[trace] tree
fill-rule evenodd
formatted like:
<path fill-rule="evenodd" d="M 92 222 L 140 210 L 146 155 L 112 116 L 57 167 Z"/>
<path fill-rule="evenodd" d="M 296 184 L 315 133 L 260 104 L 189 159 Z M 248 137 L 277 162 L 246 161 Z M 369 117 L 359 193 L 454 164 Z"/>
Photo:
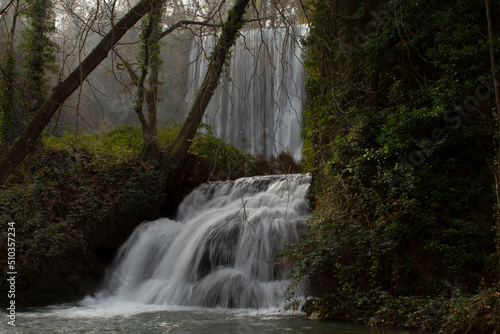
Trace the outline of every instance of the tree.
<path fill-rule="evenodd" d="M 489 114 L 488 102 L 490 89 L 480 82 L 490 75 L 485 39 L 484 2 L 437 2 L 433 3 L 405 2 L 398 7 L 391 1 L 366 1 L 358 2 L 327 0 L 317 2 L 315 18 L 308 40 L 308 109 L 305 113 L 304 144 L 306 156 L 306 171 L 314 172 L 315 178 L 311 193 L 318 205 L 311 221 L 311 230 L 292 259 L 302 275 L 307 275 L 307 283 L 313 295 L 339 298 L 327 310 L 336 316 L 345 311 L 350 314 L 358 296 L 375 294 L 373 305 L 359 311 L 367 314 L 384 308 L 382 292 L 393 296 L 438 295 L 453 281 L 472 291 L 492 278 L 486 273 L 494 250 L 492 227 L 493 178 L 485 162 L 493 153 L 489 128 L 485 127 L 484 116 Z"/>
<path fill-rule="evenodd" d="M 12 131 L 15 108 L 15 99 L 16 99 L 14 87 L 15 75 L 15 66 L 16 60 L 14 50 L 14 35 L 16 26 L 18 9 L 19 7 L 19 0 L 15 4 L 14 14 L 7 44 L 7 49 L 5 53 L 5 58 L 3 75 L 3 79 L 0 83 L 0 131 L 1 135 L 0 142 L 1 143 L 0 150 L 0 156 L 7 150 L 12 141 L 13 137 Z"/>
<path fill-rule="evenodd" d="M 193 139 L 201 123 L 204 113 L 211 98 L 217 86 L 227 57 L 230 49 L 234 45 L 238 33 L 244 23 L 243 16 L 250 0 L 237 0 L 233 7 L 229 11 L 227 22 L 223 24 L 221 34 L 210 57 L 208 69 L 201 86 L 197 94 L 186 120 L 179 134 L 174 141 L 168 148 L 168 160 L 174 167 L 180 165 L 184 158 L 189 148 L 191 140 Z"/>
<path fill-rule="evenodd" d="M 495 62 L 494 49 L 494 43 L 492 23 L 490 11 L 490 4 L 489 0 L 485 0 L 487 18 L 488 32 L 489 45 L 491 69 L 494 87 L 495 103 L 497 111 L 497 140 L 500 140 L 500 116 L 498 112 L 500 105 L 500 84 L 498 78 L 498 69 Z M 500 274 L 500 144 L 497 143 L 496 148 L 496 160 L 497 167 L 494 171 L 496 195 L 496 216 L 497 238 L 497 249 L 499 276 Z"/>
<path fill-rule="evenodd" d="M 151 10 L 152 6 L 161 0 L 142 0 L 127 12 L 112 28 L 101 40 L 93 50 L 67 78 L 53 88 L 51 93 L 15 142 L 5 154 L 0 161 L 0 185 L 4 183 L 9 176 L 27 155 L 41 133 L 50 120 L 53 115 L 62 104 L 82 83 L 88 76 L 107 56 L 109 52 L 128 30 L 134 26 L 143 16 Z"/>
<path fill-rule="evenodd" d="M 28 122 L 43 104 L 48 94 L 48 88 L 47 84 L 49 80 L 46 71 L 56 72 L 57 67 L 54 56 L 55 44 L 50 40 L 50 36 L 55 30 L 55 25 L 53 15 L 51 0 L 30 0 L 27 12 L 28 26 L 23 33 L 25 41 L 24 49 L 26 53 L 25 64 L 27 71 L 25 86 L 23 92 L 26 114 Z"/>
<path fill-rule="evenodd" d="M 160 37 L 161 28 L 160 24 L 165 4 L 165 0 L 155 5 L 149 15 L 146 23 L 145 21 L 141 37 L 142 41 L 141 46 L 141 55 L 140 59 L 141 65 L 141 76 L 138 82 L 138 88 L 137 97 L 135 105 L 135 111 L 141 123 L 143 136 L 144 144 L 141 156 L 146 160 L 154 159 L 158 152 L 157 141 L 157 106 L 159 86 L 159 70 L 161 66 L 160 53 Z M 143 113 L 143 107 L 145 99 L 147 103 L 147 119 Z M 145 82 L 149 71 L 149 89 L 145 89 Z"/>
<path fill-rule="evenodd" d="M 112 50 L 121 61 L 120 67 L 125 68 L 131 78 L 133 83 L 137 88 L 134 110 L 141 124 L 144 144 L 140 157 L 144 160 L 150 160 L 159 158 L 157 139 L 157 106 L 159 99 L 159 90 L 160 86 L 159 73 L 162 63 L 160 56 L 161 46 L 161 39 L 180 28 L 196 26 L 218 28 L 221 26 L 210 22 L 220 11 L 224 3 L 222 3 L 212 10 L 203 21 L 181 19 L 173 24 L 163 31 L 161 31 L 161 20 L 164 13 L 165 2 L 158 8 L 154 8 L 148 18 L 144 20 L 141 35 L 140 53 L 138 57 L 140 75 L 133 69 L 128 60 L 124 58 L 116 48 Z M 149 74 L 149 88 L 146 88 L 146 82 Z M 144 108 L 146 108 L 147 114 L 144 113 Z"/>
<path fill-rule="evenodd" d="M 20 136 L 0 161 L 0 186 L 9 176 L 27 155 L 46 125 L 59 107 L 82 83 L 88 76 L 106 57 L 109 52 L 127 31 L 132 27 L 148 12 L 160 4 L 161 0 L 142 0 L 129 11 L 103 38 L 93 50 L 70 75 L 53 89 L 50 95 L 42 106 L 36 113 Z M 239 31 L 244 24 L 243 15 L 250 0 L 237 0 L 234 5 L 229 11 L 227 21 L 222 25 L 221 34 L 211 56 L 208 71 L 186 120 L 178 136 L 168 148 L 168 160 L 174 167 L 179 165 L 185 156 L 202 120 L 204 112 L 218 83 L 228 54 L 235 41 Z"/>
<path fill-rule="evenodd" d="M 153 9 L 143 28 L 141 36 L 142 41 L 141 48 L 140 65 L 141 73 L 140 77 L 124 62 L 126 68 L 133 79 L 137 84 L 138 91 L 135 106 L 135 111 L 141 123 L 143 131 L 144 146 L 140 156 L 147 161 L 159 157 L 157 142 L 157 104 L 158 98 L 160 57 L 160 39 L 182 26 L 189 25 L 214 26 L 210 21 L 221 8 L 222 3 L 216 10 L 209 14 L 208 18 L 202 22 L 189 20 L 180 20 L 164 31 L 160 33 L 159 27 L 162 13 L 161 8 Z M 186 122 L 192 125 L 183 127 L 175 143 L 169 148 L 170 152 L 176 144 L 177 149 L 172 151 L 170 162 L 175 161 L 179 163 L 187 152 L 191 141 L 201 123 L 204 112 L 217 85 L 229 50 L 234 43 L 243 24 L 243 15 L 249 1 L 237 2 L 229 12 L 228 20 L 223 28 L 219 42 L 212 55 L 216 54 L 215 59 L 209 66 L 213 70 L 205 77 L 205 84 L 199 89 L 208 99 L 204 102 L 199 99 L 195 102 Z M 144 102 L 147 106 L 147 117 L 143 114 Z M 149 88 L 145 87 L 146 78 L 149 74 Z M 193 114 L 197 114 L 198 119 L 192 123 Z"/>

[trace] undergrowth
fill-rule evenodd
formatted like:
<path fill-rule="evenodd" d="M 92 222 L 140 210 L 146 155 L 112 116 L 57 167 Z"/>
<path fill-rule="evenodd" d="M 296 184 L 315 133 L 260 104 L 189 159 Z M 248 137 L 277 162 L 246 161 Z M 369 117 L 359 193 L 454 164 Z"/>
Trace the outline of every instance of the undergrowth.
<path fill-rule="evenodd" d="M 291 173 L 301 172 L 300 162 L 296 161 L 290 153 L 284 151 L 275 157 L 268 158 L 261 156 L 256 157 L 239 149 L 215 135 L 212 128 L 206 125 L 202 125 L 202 131 L 199 131 L 193 140 L 188 153 L 209 164 L 214 171 L 216 179 L 230 179 L 238 177 L 266 174 Z M 61 136 L 43 136 L 43 145 L 47 150 L 60 151 L 71 151 L 77 154 L 84 151 L 93 157 L 91 164 L 102 165 L 138 160 L 143 141 L 140 127 L 129 125 L 123 125 L 110 129 L 103 128 L 96 134 L 74 134 L 66 133 Z M 181 128 L 182 123 L 174 123 L 158 130 L 158 145 L 161 151 L 166 152 L 168 145 L 174 141 Z"/>

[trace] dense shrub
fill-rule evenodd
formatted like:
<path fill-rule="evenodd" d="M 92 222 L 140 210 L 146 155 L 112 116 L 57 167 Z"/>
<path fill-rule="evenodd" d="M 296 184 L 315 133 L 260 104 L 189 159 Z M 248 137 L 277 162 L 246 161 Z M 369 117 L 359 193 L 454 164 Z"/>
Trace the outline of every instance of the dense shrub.
<path fill-rule="evenodd" d="M 304 142 L 305 170 L 314 173 L 312 193 L 316 205 L 309 234 L 283 257 L 294 264 L 293 273 L 297 279 L 304 279 L 310 294 L 319 297 L 315 306 L 324 317 L 367 321 L 378 314 L 376 323 L 383 324 L 382 318 L 391 319 L 388 323 L 397 324 L 396 318 L 413 317 L 411 310 L 426 309 L 435 302 L 445 304 L 450 297 L 450 286 L 464 295 L 475 292 L 482 282 L 494 282 L 494 179 L 489 167 L 494 160 L 492 103 L 494 98 L 488 78 L 490 72 L 484 1 L 467 1 L 426 3 L 415 1 L 363 1 L 321 0 L 315 2 L 316 10 L 310 36 L 305 43 L 308 50 L 307 73 L 308 109 L 305 114 Z M 406 326 L 422 327 L 417 322 Z M 444 316 L 435 314 L 433 320 Z"/>
<path fill-rule="evenodd" d="M 102 272 L 102 263 L 98 253 L 101 248 L 116 249 L 135 225 L 150 216 L 147 212 L 161 207 L 165 197 L 165 176 L 159 171 L 144 165 L 130 161 L 114 162 L 96 160 L 96 156 L 82 149 L 75 151 L 49 150 L 37 155 L 32 155 L 0 189 L 0 219 L 4 222 L 14 222 L 16 230 L 16 271 L 20 274 L 16 282 L 19 302 L 24 305 L 35 302 L 48 302 L 67 299 L 86 292 L 91 281 L 96 282 Z M 0 247 L 6 254 L 7 234 L 2 234 Z M 6 257 L 2 261 L 2 268 L 6 265 Z M 7 280 L 2 280 L 2 288 Z M 47 292 L 48 296 L 39 295 Z"/>

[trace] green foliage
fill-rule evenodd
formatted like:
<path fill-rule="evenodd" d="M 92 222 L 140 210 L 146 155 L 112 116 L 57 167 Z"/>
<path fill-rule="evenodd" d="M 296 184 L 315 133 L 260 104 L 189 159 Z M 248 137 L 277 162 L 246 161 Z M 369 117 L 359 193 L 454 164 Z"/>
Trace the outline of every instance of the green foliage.
<path fill-rule="evenodd" d="M 449 304 L 447 310 L 449 311 L 444 322 L 440 332 L 450 334 L 461 333 L 494 333 L 500 326 L 500 290 L 498 284 L 490 288 L 483 289 L 478 293 L 472 296 L 462 295 L 453 298 Z"/>
<path fill-rule="evenodd" d="M 130 161 L 136 159 L 139 153 L 142 143 L 141 128 L 132 126 L 120 126 L 108 131 L 104 128 L 100 134 L 84 134 L 74 135 L 67 133 L 63 137 L 47 136 L 43 138 L 44 145 L 49 149 L 63 151 L 67 150 L 78 151 L 82 150 L 87 152 L 95 157 L 95 164 L 108 162 L 113 163 L 120 161 Z"/>
<path fill-rule="evenodd" d="M 422 296 L 439 296 L 452 282 L 464 292 L 474 292 L 484 277 L 488 283 L 496 278 L 490 267 L 494 250 L 494 179 L 487 162 L 495 156 L 491 133 L 494 128 L 489 107 L 494 97 L 483 84 L 490 71 L 487 43 L 484 3 L 480 1 L 454 2 L 437 1 L 431 4 L 418 2 L 366 1 L 361 2 L 323 0 L 315 2 L 316 12 L 310 36 L 305 43 L 308 50 L 307 73 L 308 109 L 305 113 L 304 150 L 306 157 L 304 168 L 315 176 L 311 193 L 317 205 L 312 219 L 309 234 L 282 257 L 295 265 L 292 274 L 298 279 L 304 279 L 310 292 L 324 300 L 321 312 L 331 318 L 348 319 L 347 315 L 366 322 L 376 314 L 376 324 L 384 324 L 383 320 L 424 309 L 440 299 Z M 434 314 L 432 319 L 442 320 L 442 314 Z M 400 325 L 422 327 L 408 323 Z"/>
<path fill-rule="evenodd" d="M 0 188 L 0 219 L 4 222 L 16 222 L 16 269 L 23 274 L 16 283 L 17 292 L 21 292 L 31 289 L 37 290 L 43 289 L 44 284 L 62 284 L 57 289 L 73 289 L 73 293 L 83 288 L 75 278 L 83 279 L 100 274 L 94 252 L 100 247 L 118 247 L 112 243 L 121 231 L 127 229 L 126 222 L 130 217 L 138 216 L 161 203 L 164 197 L 165 177 L 163 173 L 147 165 L 136 162 L 115 159 L 104 164 L 95 161 L 97 156 L 81 147 L 76 151 L 48 148 L 43 154 L 34 156 L 15 173 L 8 183 Z M 6 252 L 6 234 L 2 234 L 0 250 Z M 50 281 L 55 277 L 60 277 L 62 283 Z M 0 263 L 3 269 L 6 265 L 6 257 Z M 0 283 L 3 289 L 7 283 Z M 32 297 L 24 296 L 27 300 Z"/>
<path fill-rule="evenodd" d="M 152 36 L 156 36 L 161 33 L 162 26 L 161 23 L 166 3 L 164 0 L 142 19 L 141 42 L 138 60 L 141 65 L 141 70 L 146 72 L 152 68 L 160 68 L 162 63 L 159 58 L 161 43 L 158 38 L 151 38 Z M 157 64 L 149 62 L 152 59 L 158 59 L 159 63 Z"/>
<path fill-rule="evenodd" d="M 37 170 L 32 183 L 28 183 L 31 171 L 24 170 L 20 182 L 7 188 L 1 189 L 0 216 L 3 222 L 16 222 L 16 234 L 17 266 L 18 270 L 24 272 L 23 278 L 19 283 L 19 289 L 25 289 L 49 270 L 49 263 L 60 260 L 69 254 L 75 249 L 81 248 L 83 244 L 81 233 L 75 228 L 73 223 L 56 217 L 56 206 L 62 199 L 58 193 L 55 181 L 45 182 L 41 181 L 42 170 Z M 6 245 L 6 235 L 2 234 L 2 245 Z M 51 202 L 46 202 L 49 197 Z"/>
<path fill-rule="evenodd" d="M 214 170 L 218 170 L 218 177 L 225 179 L 232 179 L 245 176 L 270 174 L 289 173 L 296 173 L 301 171 L 300 166 L 289 153 L 283 152 L 278 156 L 267 159 L 262 156 L 255 157 L 238 149 L 232 144 L 228 143 L 214 135 L 212 128 L 202 123 L 202 131 L 199 131 L 193 140 L 191 147 L 190 145 L 189 153 L 209 163 Z"/>
<path fill-rule="evenodd" d="M 177 122 L 173 122 L 168 125 L 163 127 L 159 129 L 158 134 L 158 145 L 165 148 L 173 142 L 179 133 L 182 127 L 183 123 Z"/>
<path fill-rule="evenodd" d="M 250 175 L 269 174 L 284 172 L 297 172 L 301 170 L 291 156 L 284 154 L 269 160 L 262 157 L 256 158 L 249 154 L 244 152 L 216 137 L 210 127 L 203 125 L 203 131 L 199 131 L 192 142 L 189 153 L 205 163 L 210 164 L 212 169 L 217 170 L 217 174 L 224 175 L 224 179 Z M 44 145 L 48 150 L 61 151 L 73 151 L 76 158 L 81 151 L 93 157 L 89 163 L 96 166 L 109 165 L 124 162 L 132 162 L 138 159 L 142 146 L 142 131 L 140 127 L 124 125 L 111 129 L 101 129 L 98 134 L 86 134 L 72 135 L 67 133 L 61 137 L 51 136 L 42 137 Z M 173 142 L 182 127 L 182 123 L 173 123 L 158 130 L 158 143 L 160 150 L 166 150 L 169 144 Z"/>
<path fill-rule="evenodd" d="M 43 136 L 44 145 L 49 149 L 62 151 L 67 150 L 77 151 L 84 150 L 95 157 L 94 163 L 104 163 L 108 162 L 112 163 L 124 161 L 132 161 L 138 158 L 140 152 L 142 147 L 142 131 L 141 127 L 127 125 L 123 125 L 110 129 L 103 128 L 96 134 L 81 134 L 75 135 L 66 133 L 62 136 Z M 158 144 L 164 149 L 173 141 L 179 132 L 182 124 L 175 123 L 163 128 L 158 133 Z"/>
<path fill-rule="evenodd" d="M 166 3 L 164 0 L 156 6 L 142 20 L 141 40 L 140 51 L 138 59 L 140 64 L 141 70 L 147 72 L 154 68 L 161 68 L 162 62 L 159 57 L 161 49 L 161 42 L 158 37 L 161 32 L 162 27 L 161 23 Z M 158 61 L 158 63 L 152 62 L 152 60 Z"/>
<path fill-rule="evenodd" d="M 237 175 L 242 176 L 256 173 L 253 167 L 255 158 L 248 154 L 241 151 L 231 144 L 226 143 L 222 140 L 214 135 L 213 129 L 206 125 L 202 125 L 203 131 L 199 131 L 193 140 L 189 150 L 189 153 L 193 154 L 207 161 L 225 171 L 227 179 Z"/>

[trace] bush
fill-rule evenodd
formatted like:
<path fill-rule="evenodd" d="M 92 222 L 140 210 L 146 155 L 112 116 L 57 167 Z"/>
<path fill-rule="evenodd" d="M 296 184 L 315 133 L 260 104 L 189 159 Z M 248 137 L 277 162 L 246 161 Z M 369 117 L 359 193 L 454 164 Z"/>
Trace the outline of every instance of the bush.
<path fill-rule="evenodd" d="M 459 333 L 463 334 L 472 333 L 495 333 L 500 327 L 500 288 L 497 284 L 489 288 L 485 288 L 477 294 L 470 296 L 459 296 L 453 299 L 449 305 L 449 311 L 442 327 L 442 333 L 448 333 L 452 334 Z"/>
<path fill-rule="evenodd" d="M 473 109 L 466 102 L 481 87 L 481 78 L 488 77 L 490 69 L 486 44 L 478 36 L 487 35 L 482 2 L 435 2 L 431 5 L 413 1 L 400 3 L 400 9 L 391 1 L 362 1 L 358 3 L 325 0 L 316 2 L 316 11 L 310 35 L 305 42 L 308 50 L 307 73 L 308 109 L 305 113 L 304 141 L 305 171 L 314 174 L 311 194 L 316 205 L 308 232 L 299 243 L 283 254 L 283 259 L 293 264 L 292 273 L 296 279 L 304 281 L 309 293 L 318 298 L 322 314 L 328 318 L 355 319 L 365 322 L 421 327 L 415 319 L 416 314 L 422 319 L 422 310 L 432 313 L 433 305 L 445 305 L 451 296 L 440 296 L 452 281 L 465 296 L 474 293 L 484 278 L 487 284 L 496 280 L 496 274 L 489 269 L 495 249 L 494 234 L 494 178 L 486 162 L 493 160 L 495 151 L 492 141 L 491 94 Z M 467 28 L 457 23 L 456 17 L 467 18 Z M 439 312 L 431 316 L 441 322 L 444 315 Z M 391 15 L 390 9 L 399 11 Z"/>

